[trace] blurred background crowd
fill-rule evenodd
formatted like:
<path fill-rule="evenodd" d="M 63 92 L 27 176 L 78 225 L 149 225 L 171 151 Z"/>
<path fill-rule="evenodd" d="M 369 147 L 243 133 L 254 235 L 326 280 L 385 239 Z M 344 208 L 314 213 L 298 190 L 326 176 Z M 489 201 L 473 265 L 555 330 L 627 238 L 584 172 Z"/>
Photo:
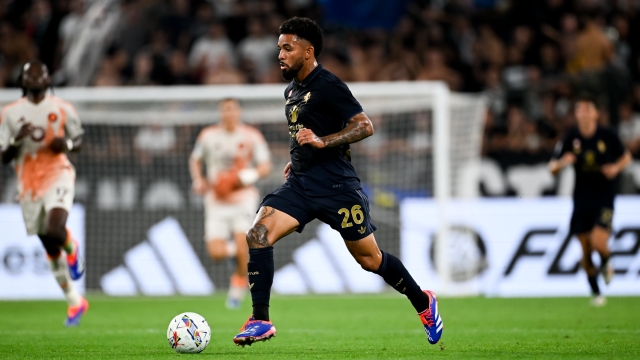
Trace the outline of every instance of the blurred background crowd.
<path fill-rule="evenodd" d="M 548 160 L 558 139 L 574 122 L 571 113 L 571 101 L 576 94 L 586 90 L 596 94 L 603 110 L 602 123 L 615 127 L 636 157 L 640 156 L 640 0 L 403 0 L 391 1 L 377 0 L 345 2 L 334 0 L 1 0 L 0 5 L 0 87 L 15 87 L 21 64 L 34 57 L 40 57 L 54 73 L 54 86 L 111 86 L 273 83 L 283 82 L 277 63 L 277 28 L 283 20 L 292 16 L 307 16 L 319 20 L 325 32 L 325 49 L 319 61 L 344 81 L 443 80 L 455 91 L 484 93 L 489 103 L 485 122 L 484 157 L 495 161 L 504 170 L 515 164 L 537 164 Z"/>

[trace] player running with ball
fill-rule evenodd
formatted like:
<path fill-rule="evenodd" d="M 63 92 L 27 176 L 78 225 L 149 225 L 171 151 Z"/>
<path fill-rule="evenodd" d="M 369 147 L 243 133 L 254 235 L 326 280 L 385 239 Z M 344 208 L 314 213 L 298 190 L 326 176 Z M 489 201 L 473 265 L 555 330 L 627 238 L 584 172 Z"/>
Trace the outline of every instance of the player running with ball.
<path fill-rule="evenodd" d="M 584 95 L 576 100 L 574 112 L 578 126 L 567 133 L 561 143 L 558 144 L 554 158 L 549 164 L 550 171 L 555 175 L 566 166 L 573 165 L 576 174 L 573 198 L 574 207 L 570 225 L 570 233 L 578 236 L 583 252 L 582 264 L 587 274 L 593 297 L 591 302 L 595 306 L 603 306 L 606 302 L 605 298 L 601 295 L 597 280 L 598 273 L 602 274 L 606 284 L 610 283 L 614 270 L 610 260 L 610 250 L 607 244 L 611 231 L 615 192 L 614 181 L 617 176 L 631 161 L 631 155 L 624 147 L 618 136 L 613 132 L 598 125 L 599 112 L 594 99 Z M 592 261 L 592 253 L 595 249 L 601 257 L 600 269 L 596 269 Z"/>
<path fill-rule="evenodd" d="M 50 268 L 65 295 L 68 305 L 67 318 L 64 325 L 71 326 L 78 325 L 81 317 L 87 311 L 89 304 L 77 291 L 72 280 L 78 280 L 84 273 L 84 265 L 79 253 L 77 244 L 66 226 L 67 217 L 72 206 L 74 195 L 75 169 L 66 156 L 66 152 L 79 150 L 82 140 L 83 130 L 76 112 L 72 105 L 56 97 L 45 94 L 50 83 L 47 67 L 39 61 L 31 61 L 23 66 L 21 85 L 24 95 L 21 99 L 7 105 L 3 108 L 0 120 L 0 146 L 3 164 L 14 162 L 17 179 L 20 203 L 28 235 L 38 235 L 46 251 Z M 63 249 L 67 256 L 62 256 Z"/>
<path fill-rule="evenodd" d="M 316 61 L 323 48 L 323 35 L 318 25 L 310 19 L 293 17 L 280 25 L 278 42 L 280 67 L 284 78 L 292 81 L 285 91 L 285 112 L 289 125 L 291 161 L 284 170 L 285 184 L 264 198 L 253 225 L 246 237 L 250 255 L 248 270 L 254 312 L 233 341 L 242 346 L 269 339 L 276 334 L 276 330 L 269 317 L 270 292 L 274 276 L 273 246 L 278 240 L 295 231 L 301 232 L 306 224 L 316 218 L 326 223 L 341 234 L 347 248 L 363 269 L 378 274 L 397 291 L 406 295 L 416 310 L 431 344 L 437 343 L 442 335 L 443 323 L 438 311 L 437 299 L 432 291 L 421 289 L 398 258 L 379 249 L 373 233 L 377 229 L 370 221 L 368 198 L 362 190 L 354 168 L 351 164 L 349 145 L 373 135 L 374 130 L 369 119 L 346 85 Z"/>
<path fill-rule="evenodd" d="M 236 260 L 235 268 L 231 276 L 228 297 L 226 304 L 228 308 L 238 309 L 248 288 L 247 275 L 248 250 L 245 236 L 252 224 L 255 208 L 259 201 L 259 193 L 254 184 L 258 179 L 266 176 L 272 168 L 268 146 L 262 134 L 256 129 L 240 122 L 241 110 L 239 102 L 234 99 L 225 99 L 219 103 L 220 124 L 207 127 L 199 134 L 189 162 L 190 172 L 193 182 L 194 193 L 205 195 L 205 239 L 210 257 L 217 261 L 231 258 Z M 206 179 L 203 175 L 203 162 L 206 168 Z"/>

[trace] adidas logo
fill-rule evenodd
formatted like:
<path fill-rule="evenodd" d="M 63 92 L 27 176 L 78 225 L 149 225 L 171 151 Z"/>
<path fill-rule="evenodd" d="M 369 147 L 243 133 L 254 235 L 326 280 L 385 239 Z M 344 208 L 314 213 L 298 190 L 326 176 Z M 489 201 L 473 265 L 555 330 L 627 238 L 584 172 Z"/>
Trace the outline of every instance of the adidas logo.
<path fill-rule="evenodd" d="M 275 272 L 272 290 L 280 294 L 303 294 L 312 293 L 325 294 L 350 292 L 355 293 L 379 293 L 385 289 L 385 284 L 382 278 L 375 274 L 367 272 L 361 268 L 346 248 L 340 234 L 325 224 L 321 224 L 318 228 L 317 238 L 313 239 L 296 249 L 293 254 L 293 262 L 286 265 Z"/>
<path fill-rule="evenodd" d="M 214 293 L 214 285 L 196 254 L 187 237 L 176 219 L 169 217 L 149 228 L 147 235 L 148 241 L 144 241 L 127 251 L 124 255 L 124 264 L 119 266 L 102 276 L 100 283 L 105 295 L 126 296 L 139 294 L 155 296 L 164 296 L 176 294 L 187 295 L 208 295 Z"/>

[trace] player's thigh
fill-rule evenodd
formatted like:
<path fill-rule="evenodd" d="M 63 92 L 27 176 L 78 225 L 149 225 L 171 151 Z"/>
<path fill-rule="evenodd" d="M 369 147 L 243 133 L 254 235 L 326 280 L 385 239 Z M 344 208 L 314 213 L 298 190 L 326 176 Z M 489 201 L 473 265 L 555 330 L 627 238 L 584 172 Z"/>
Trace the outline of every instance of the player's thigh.
<path fill-rule="evenodd" d="M 610 228 L 606 228 L 598 224 L 595 225 L 591 233 L 591 243 L 592 247 L 599 249 L 607 244 L 610 237 L 611 231 L 610 233 Z"/>
<path fill-rule="evenodd" d="M 231 233 L 231 225 L 233 213 L 233 209 L 229 209 L 229 205 L 213 201 L 205 203 L 205 219 L 204 239 L 207 243 L 218 239 L 223 240 L 228 239 Z"/>
<path fill-rule="evenodd" d="M 59 231 L 63 231 L 65 227 L 68 215 L 72 207 L 75 194 L 75 172 L 71 170 L 65 170 L 60 174 L 58 178 L 43 197 L 43 203 L 46 216 L 46 225 L 47 230 Z"/>
<path fill-rule="evenodd" d="M 328 197 L 317 198 L 318 208 L 316 211 L 318 219 L 324 222 L 340 233 L 342 238 L 347 241 L 351 241 L 360 240 L 369 237 L 377 228 L 372 224 L 371 219 L 368 199 L 366 195 L 362 190 L 359 189 Z"/>
<path fill-rule="evenodd" d="M 260 200 L 256 197 L 249 197 L 238 203 L 233 205 L 230 221 L 231 225 L 231 231 L 235 239 L 237 234 L 246 234 L 252 226 L 255 218 L 255 211 L 258 206 Z"/>
<path fill-rule="evenodd" d="M 609 207 L 602 207 L 598 212 L 592 232 L 592 236 L 597 236 L 599 241 L 604 235 L 608 240 L 612 227 L 613 213 L 613 209 Z"/>
<path fill-rule="evenodd" d="M 295 231 L 302 232 L 306 224 L 315 218 L 310 198 L 294 188 L 291 184 L 287 182 L 263 199 L 252 226 L 247 235 L 247 241 L 249 248 L 258 248 L 271 246 L 280 239 Z"/>
<path fill-rule="evenodd" d="M 374 234 L 373 233 L 360 240 L 345 240 L 345 244 L 347 248 L 356 261 L 366 270 L 371 271 L 375 271 L 379 269 L 382 259 L 382 254 L 376 242 Z"/>
<path fill-rule="evenodd" d="M 255 219 L 253 225 L 247 234 L 247 243 L 249 248 L 262 248 L 272 246 L 280 239 L 292 233 L 298 228 L 300 224 L 296 218 L 282 211 L 270 206 L 262 206 L 259 210 Z"/>
<path fill-rule="evenodd" d="M 576 234 L 587 234 L 591 232 L 596 223 L 597 213 L 597 209 L 590 207 L 584 206 L 580 206 L 576 205 L 573 211 L 570 224 L 570 229 L 571 233 Z"/>
<path fill-rule="evenodd" d="M 46 230 L 46 226 L 45 222 L 46 216 L 42 199 L 37 199 L 33 200 L 24 198 L 20 202 L 23 218 L 28 235 L 45 235 Z"/>

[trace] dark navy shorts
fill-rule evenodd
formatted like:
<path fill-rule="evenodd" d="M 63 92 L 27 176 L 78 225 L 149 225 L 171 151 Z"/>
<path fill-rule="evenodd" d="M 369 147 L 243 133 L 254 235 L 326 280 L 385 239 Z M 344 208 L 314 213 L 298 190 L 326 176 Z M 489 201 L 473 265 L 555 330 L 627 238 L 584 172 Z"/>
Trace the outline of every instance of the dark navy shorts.
<path fill-rule="evenodd" d="M 300 224 L 296 231 L 301 233 L 306 224 L 317 218 L 339 232 L 344 240 L 359 240 L 365 238 L 377 229 L 371 222 L 368 198 L 362 189 L 351 190 L 344 193 L 329 196 L 315 197 L 306 195 L 292 187 L 289 183 L 286 183 L 264 198 L 260 206 L 267 206 L 272 207 L 289 215 L 296 219 Z"/>
<path fill-rule="evenodd" d="M 589 206 L 582 206 L 574 205 L 574 208 L 571 220 L 570 231 L 573 234 L 580 234 L 590 232 L 596 225 L 610 231 L 612 227 L 613 209 L 610 205 L 596 206 L 593 205 Z"/>

